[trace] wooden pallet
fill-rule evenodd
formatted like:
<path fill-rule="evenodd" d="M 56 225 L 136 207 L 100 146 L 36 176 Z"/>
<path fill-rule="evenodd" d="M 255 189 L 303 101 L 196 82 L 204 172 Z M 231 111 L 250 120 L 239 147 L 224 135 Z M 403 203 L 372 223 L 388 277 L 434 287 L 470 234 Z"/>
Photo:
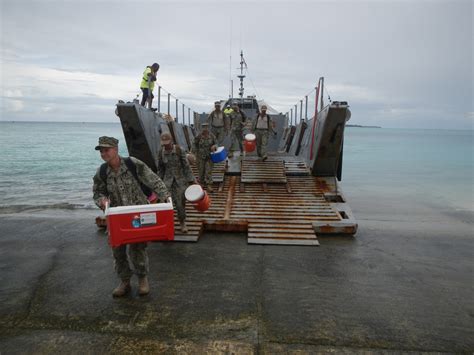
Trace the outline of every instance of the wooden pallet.
<path fill-rule="evenodd" d="M 287 181 L 284 164 L 281 159 L 272 157 L 271 156 L 265 161 L 255 157 L 245 157 L 241 163 L 241 182 L 246 183 L 286 183 Z"/>

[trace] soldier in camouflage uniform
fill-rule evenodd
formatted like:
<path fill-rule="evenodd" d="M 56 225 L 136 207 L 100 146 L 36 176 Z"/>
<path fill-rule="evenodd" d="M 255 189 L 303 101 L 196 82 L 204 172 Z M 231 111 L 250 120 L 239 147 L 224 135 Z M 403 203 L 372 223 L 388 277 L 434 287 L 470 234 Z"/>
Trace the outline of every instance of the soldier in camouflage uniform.
<path fill-rule="evenodd" d="M 171 193 L 172 199 L 175 205 L 182 233 L 187 233 L 185 203 L 186 205 L 185 195 L 185 191 L 189 184 L 196 182 L 191 170 L 188 160 L 185 153 L 184 149 L 177 145 L 173 145 L 172 136 L 168 133 L 163 133 L 161 136 L 161 144 L 162 146 L 158 153 L 157 166 L 158 174 L 165 184 Z"/>
<path fill-rule="evenodd" d="M 225 114 L 221 109 L 221 104 L 218 100 L 215 103 L 215 110 L 211 112 L 207 119 L 207 123 L 209 124 L 209 128 L 211 132 L 216 138 L 217 143 L 220 147 L 224 140 L 228 130 L 228 120 Z"/>
<path fill-rule="evenodd" d="M 139 183 L 123 159 L 118 153 L 118 140 L 112 137 L 99 137 L 99 143 L 94 149 L 100 150 L 101 158 L 106 162 L 105 181 L 102 176 L 100 167 L 93 178 L 93 197 L 96 205 L 102 209 L 108 204 L 112 207 L 118 206 L 139 205 L 155 202 L 159 199 L 163 202 L 171 196 L 162 180 L 143 162 L 135 158 L 130 158 L 135 166 L 138 179 L 152 190 L 153 194 L 147 198 L 141 188 Z M 148 259 L 146 251 L 147 243 L 134 243 L 129 245 L 130 260 L 134 267 L 139 279 L 139 295 L 149 294 L 148 273 Z M 127 256 L 127 244 L 112 249 L 115 262 L 115 269 L 121 280 L 120 284 L 113 292 L 113 297 L 121 297 L 128 293 L 131 289 L 130 279 L 133 273 L 130 268 Z"/>
<path fill-rule="evenodd" d="M 232 107 L 232 111 L 229 116 L 230 117 L 231 135 L 231 145 L 229 151 L 229 158 L 232 158 L 237 145 L 239 147 L 241 154 L 243 151 L 243 131 L 245 124 L 246 116 L 244 112 L 240 110 L 239 106 L 235 103 Z"/>
<path fill-rule="evenodd" d="M 256 136 L 257 154 L 263 161 L 267 160 L 267 147 L 269 135 L 271 133 L 276 136 L 276 132 L 274 130 L 274 124 L 270 117 L 266 112 L 267 108 L 265 105 L 262 105 L 261 110 L 258 114 L 253 124 L 253 130 Z"/>
<path fill-rule="evenodd" d="M 212 192 L 213 191 L 212 184 L 212 173 L 213 163 L 210 157 L 210 153 L 217 149 L 217 142 L 215 136 L 209 132 L 208 125 L 207 123 L 201 123 L 202 129 L 201 133 L 196 136 L 194 140 L 192 151 L 196 157 L 196 161 L 199 175 L 199 181 L 202 186 L 207 186 L 207 191 Z"/>

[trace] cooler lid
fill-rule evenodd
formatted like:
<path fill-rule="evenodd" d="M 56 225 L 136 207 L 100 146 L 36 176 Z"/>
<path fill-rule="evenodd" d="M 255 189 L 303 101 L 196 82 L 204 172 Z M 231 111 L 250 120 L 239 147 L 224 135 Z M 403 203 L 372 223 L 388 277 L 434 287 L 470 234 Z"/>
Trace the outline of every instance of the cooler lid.
<path fill-rule="evenodd" d="M 173 210 L 173 205 L 171 201 L 167 203 L 147 204 L 143 205 L 121 206 L 115 207 L 111 207 L 105 210 L 105 216 L 112 215 L 124 214 L 133 213 L 140 213 L 160 211 L 169 210 Z"/>

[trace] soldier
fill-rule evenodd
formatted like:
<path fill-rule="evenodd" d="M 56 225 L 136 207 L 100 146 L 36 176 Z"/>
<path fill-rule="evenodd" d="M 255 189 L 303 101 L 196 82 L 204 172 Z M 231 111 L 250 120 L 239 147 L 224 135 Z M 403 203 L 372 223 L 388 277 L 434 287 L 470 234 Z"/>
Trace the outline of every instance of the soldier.
<path fill-rule="evenodd" d="M 112 207 L 119 206 L 140 205 L 159 200 L 164 201 L 170 197 L 168 190 L 162 180 L 143 162 L 135 158 L 122 158 L 118 153 L 118 140 L 112 137 L 99 137 L 99 144 L 94 148 L 100 151 L 101 158 L 106 162 L 97 171 L 93 179 L 93 197 L 97 206 L 104 210 L 107 204 Z M 146 251 L 147 243 L 135 243 L 128 246 L 130 260 L 139 279 L 139 295 L 145 295 L 149 293 L 148 272 L 148 257 Z M 121 297 L 131 291 L 130 279 L 133 273 L 130 268 L 127 256 L 127 244 L 112 249 L 115 262 L 115 269 L 121 280 L 120 285 L 112 293 L 114 297 Z M 147 198 L 144 191 L 147 188 L 141 188 L 140 182 L 148 187 L 152 192 Z"/>
<path fill-rule="evenodd" d="M 219 146 L 221 146 L 228 130 L 228 125 L 226 117 L 224 113 L 221 109 L 221 104 L 218 100 L 214 103 L 215 105 L 215 110 L 211 112 L 207 119 L 211 133 L 216 137 L 217 142 Z"/>
<path fill-rule="evenodd" d="M 193 175 L 187 158 L 184 149 L 179 146 L 174 144 L 170 133 L 163 133 L 161 136 L 161 144 L 162 146 L 158 153 L 157 166 L 158 174 L 165 184 L 171 193 L 172 199 L 175 205 L 180 224 L 181 232 L 187 233 L 185 203 L 186 205 L 185 194 L 186 188 L 192 183 L 197 183 Z"/>
<path fill-rule="evenodd" d="M 209 132 L 208 123 L 202 123 L 201 125 L 202 129 L 201 133 L 196 136 L 194 140 L 193 147 L 192 151 L 196 157 L 196 161 L 199 175 L 199 181 L 202 186 L 207 186 L 207 191 L 212 192 L 213 191 L 212 184 L 212 173 L 213 163 L 210 157 L 210 153 L 217 149 L 217 145 L 216 138 L 213 134 Z"/>
<path fill-rule="evenodd" d="M 277 134 L 274 128 L 274 123 L 268 114 L 266 114 L 267 106 L 262 105 L 260 112 L 258 113 L 253 125 L 253 131 L 255 132 L 256 138 L 257 152 L 258 156 L 262 158 L 262 162 L 263 161 L 267 160 L 267 149 L 268 139 L 269 133 Z"/>
<path fill-rule="evenodd" d="M 240 108 L 237 103 L 234 103 L 232 107 L 232 111 L 230 115 L 231 139 L 231 145 L 229 151 L 229 158 L 233 158 L 233 153 L 235 150 L 237 144 L 239 148 L 241 153 L 242 155 L 243 149 L 243 142 L 242 144 L 243 136 L 243 130 L 245 126 L 246 116 L 244 112 L 240 110 Z"/>

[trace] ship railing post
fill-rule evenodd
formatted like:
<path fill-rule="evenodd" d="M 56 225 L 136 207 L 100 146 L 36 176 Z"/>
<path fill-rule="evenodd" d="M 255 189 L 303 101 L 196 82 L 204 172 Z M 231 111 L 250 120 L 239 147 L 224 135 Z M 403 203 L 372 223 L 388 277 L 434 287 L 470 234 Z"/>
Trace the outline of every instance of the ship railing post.
<path fill-rule="evenodd" d="M 176 97 L 175 101 L 176 105 L 175 111 L 176 121 L 177 124 L 179 122 L 178 117 L 178 112 L 179 114 L 178 109 L 178 100 Z"/>
<path fill-rule="evenodd" d="M 308 118 L 307 114 L 308 106 L 308 97 L 306 94 L 305 99 L 305 118 L 306 122 Z"/>
<path fill-rule="evenodd" d="M 302 120 L 302 116 L 303 118 L 302 114 L 303 104 L 303 100 L 300 100 L 300 123 Z"/>
<path fill-rule="evenodd" d="M 295 127 L 297 123 L 297 115 L 298 117 L 297 110 L 297 104 L 295 104 L 294 108 L 295 106 Z"/>
<path fill-rule="evenodd" d="M 168 102 L 167 100 L 168 105 L 167 110 L 167 114 L 170 115 L 170 93 L 168 93 Z"/>
<path fill-rule="evenodd" d="M 188 108 L 188 125 L 190 126 L 191 125 L 190 120 L 190 108 Z"/>
<path fill-rule="evenodd" d="M 293 108 L 290 109 L 290 115 L 291 113 L 290 118 L 290 126 L 294 125 L 293 124 Z"/>

